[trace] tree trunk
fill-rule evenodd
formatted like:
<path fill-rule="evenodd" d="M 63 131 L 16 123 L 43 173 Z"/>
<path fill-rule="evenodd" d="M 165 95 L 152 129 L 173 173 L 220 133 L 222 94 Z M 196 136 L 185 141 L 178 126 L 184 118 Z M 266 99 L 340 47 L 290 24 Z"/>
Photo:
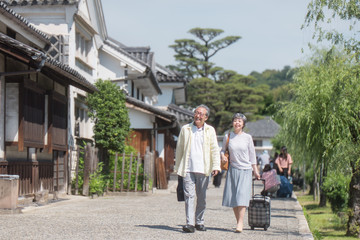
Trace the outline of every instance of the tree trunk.
<path fill-rule="evenodd" d="M 349 194 L 349 202 L 348 206 L 350 211 L 349 212 L 349 218 L 347 226 L 347 231 L 346 235 L 351 236 L 356 236 L 360 239 L 360 172 L 358 168 L 356 167 L 356 163 L 352 163 L 352 173 L 353 173 L 350 184 L 349 189 L 350 193 Z"/>
<path fill-rule="evenodd" d="M 99 147 L 99 154 L 100 152 L 101 159 L 98 160 L 101 161 L 102 161 L 104 165 L 103 166 L 103 172 L 106 174 L 110 172 L 109 157 L 107 149 L 103 148 L 104 147 Z"/>
<path fill-rule="evenodd" d="M 326 205 L 326 194 L 323 190 L 322 185 L 323 187 L 324 178 L 326 177 L 327 173 L 327 165 L 323 163 L 322 162 L 321 169 L 320 186 L 320 196 L 319 207 L 325 207 Z"/>
<path fill-rule="evenodd" d="M 314 159 L 313 164 L 313 166 L 314 178 L 312 186 L 313 186 L 313 199 L 315 202 L 318 198 L 318 186 L 317 188 L 318 184 L 317 178 L 316 163 Z"/>

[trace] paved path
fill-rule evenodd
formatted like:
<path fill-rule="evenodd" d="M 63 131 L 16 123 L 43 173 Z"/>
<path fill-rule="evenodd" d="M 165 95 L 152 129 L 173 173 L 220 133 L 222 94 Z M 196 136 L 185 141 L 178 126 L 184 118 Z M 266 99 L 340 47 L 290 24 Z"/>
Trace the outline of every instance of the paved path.
<path fill-rule="evenodd" d="M 247 223 L 247 215 L 245 216 L 244 231 L 240 233 L 234 233 L 235 219 L 232 209 L 221 206 L 223 188 L 215 188 L 210 185 L 207 194 L 207 210 L 205 214 L 205 224 L 208 230 L 206 232 L 184 233 L 181 226 L 185 223 L 184 202 L 177 202 L 174 184 L 167 190 L 157 190 L 153 193 L 122 193 L 116 196 L 106 196 L 93 199 L 77 196 L 68 196 L 53 203 L 37 207 L 25 207 L 20 214 L 10 214 L 0 215 L 0 239 L 87 239 L 206 239 L 236 239 L 240 238 L 254 240 L 261 239 L 313 239 L 300 206 L 295 198 L 285 199 L 276 198 L 271 200 L 271 225 L 267 231 L 260 229 L 251 230 Z"/>

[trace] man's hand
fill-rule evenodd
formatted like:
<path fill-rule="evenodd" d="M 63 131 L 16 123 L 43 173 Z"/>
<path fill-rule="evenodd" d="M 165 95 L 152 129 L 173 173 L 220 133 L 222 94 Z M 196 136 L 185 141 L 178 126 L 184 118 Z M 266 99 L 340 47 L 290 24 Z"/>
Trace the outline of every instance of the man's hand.
<path fill-rule="evenodd" d="M 214 170 L 213 172 L 212 170 L 212 176 L 216 176 L 219 172 L 218 170 Z"/>

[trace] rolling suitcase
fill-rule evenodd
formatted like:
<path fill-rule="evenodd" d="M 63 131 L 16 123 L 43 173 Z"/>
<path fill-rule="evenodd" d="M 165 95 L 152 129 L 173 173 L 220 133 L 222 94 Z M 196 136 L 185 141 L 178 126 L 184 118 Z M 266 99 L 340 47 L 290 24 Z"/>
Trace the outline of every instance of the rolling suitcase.
<path fill-rule="evenodd" d="M 252 198 L 249 203 L 248 214 L 248 223 L 252 230 L 254 230 L 254 228 L 262 228 L 266 231 L 270 225 L 271 211 L 271 206 L 270 197 L 265 196 L 258 194 L 254 195 L 254 183 L 255 179 L 253 179 L 252 186 Z M 264 180 L 262 179 L 262 181 L 266 181 Z M 264 187 L 265 189 L 265 185 L 264 183 Z"/>

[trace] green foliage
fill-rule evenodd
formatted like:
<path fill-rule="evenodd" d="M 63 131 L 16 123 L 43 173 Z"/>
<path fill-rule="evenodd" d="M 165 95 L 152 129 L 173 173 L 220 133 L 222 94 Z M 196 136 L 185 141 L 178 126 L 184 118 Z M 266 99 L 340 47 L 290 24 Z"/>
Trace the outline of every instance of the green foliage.
<path fill-rule="evenodd" d="M 107 176 L 102 173 L 103 168 L 103 164 L 104 163 L 100 162 L 97 167 L 97 169 L 94 173 L 90 175 L 89 189 L 89 193 L 92 194 L 102 195 L 106 189 L 107 181 Z"/>
<path fill-rule="evenodd" d="M 270 86 L 270 89 L 275 89 L 279 87 L 293 82 L 293 76 L 295 72 L 295 69 L 291 69 L 291 67 L 289 66 L 284 66 L 284 67 L 281 71 L 277 70 L 266 70 L 261 73 L 254 71 L 250 73 L 250 76 L 254 77 L 256 80 L 253 85 L 256 86 L 263 84 L 266 84 Z"/>
<path fill-rule="evenodd" d="M 259 110 L 258 114 L 263 115 L 271 116 L 275 114 L 281 106 L 281 102 L 291 100 L 292 96 L 291 91 L 293 79 L 296 69 L 293 69 L 289 66 L 285 66 L 281 71 L 277 70 L 266 70 L 261 73 L 254 71 L 249 75 L 256 80 L 250 85 L 256 88 L 263 88 L 263 86 L 267 86 L 271 89 L 265 89 L 266 94 L 264 98 L 264 107 Z M 281 119 L 276 119 L 276 121 L 281 123 Z"/>
<path fill-rule="evenodd" d="M 315 32 L 313 36 L 319 42 L 327 40 L 336 45 L 341 45 L 346 49 L 348 53 L 355 53 L 357 60 L 360 60 L 359 28 L 358 30 L 360 15 L 360 5 L 358 0 L 330 0 L 326 1 L 322 0 L 311 0 L 308 6 L 308 11 L 306 15 L 304 26 L 312 26 L 315 28 Z M 335 21 L 337 24 L 333 24 Z M 342 26 L 337 28 L 336 26 Z"/>
<path fill-rule="evenodd" d="M 83 173 L 84 165 L 84 158 L 85 154 L 84 151 L 80 151 L 79 157 L 79 161 L 78 184 L 78 188 L 79 192 L 82 192 L 83 185 L 84 179 L 84 171 Z M 73 190 L 77 189 L 76 188 L 76 178 L 73 178 L 72 181 L 71 185 Z M 77 146 L 81 149 L 83 149 L 85 148 L 81 145 L 79 145 Z M 83 142 L 83 145 L 85 145 L 85 142 Z"/>
<path fill-rule="evenodd" d="M 326 177 L 322 187 L 323 189 L 326 193 L 327 198 L 328 198 L 331 205 L 331 210 L 335 213 L 337 213 L 346 209 L 349 197 L 349 187 L 351 176 L 352 175 L 346 175 L 346 176 L 338 172 L 333 172 Z"/>
<path fill-rule="evenodd" d="M 125 105 L 125 101 L 126 101 L 124 92 L 112 82 L 99 79 L 95 84 L 99 91 L 89 95 L 87 99 L 90 111 L 89 116 L 95 121 L 94 132 L 94 137 L 97 146 L 110 150 L 122 152 L 124 149 L 126 137 L 127 137 L 130 130 L 130 123 L 126 106 Z"/>
<path fill-rule="evenodd" d="M 128 171 L 130 167 L 130 158 L 131 160 L 130 154 L 132 153 L 133 154 L 132 163 L 132 168 L 130 182 L 130 189 L 128 190 L 135 190 L 136 173 L 137 161 L 135 161 L 137 156 L 137 153 L 135 149 L 131 146 L 125 146 L 124 178 L 123 177 L 124 180 L 123 185 L 124 189 L 127 189 L 128 183 L 128 175 L 129 177 Z M 116 181 L 116 189 L 119 190 L 121 186 L 120 187 L 122 177 L 121 172 L 122 165 L 123 159 L 123 155 L 121 154 L 119 155 L 118 156 L 117 168 Z M 110 155 L 110 168 L 109 183 L 109 187 L 113 187 L 114 172 L 115 166 L 115 154 Z M 139 174 L 137 188 L 138 192 L 143 190 L 144 172 L 144 170 L 142 162 L 139 166 Z"/>
<path fill-rule="evenodd" d="M 355 237 L 346 236 L 346 222 L 347 214 L 334 214 L 331 210 L 330 206 L 323 207 L 319 207 L 317 201 L 314 201 L 312 195 L 304 194 L 300 192 L 296 192 L 297 199 L 302 207 L 305 216 L 309 227 L 313 235 L 314 239 L 338 239 L 336 240 L 344 239 L 342 240 L 359 239 Z"/>
<path fill-rule="evenodd" d="M 207 78 L 216 71 L 214 68 L 214 63 L 210 62 L 210 58 L 211 58 L 219 51 L 229 46 L 237 41 L 242 37 L 238 36 L 228 36 L 221 39 L 215 39 L 224 32 L 220 29 L 204 28 L 194 28 L 189 30 L 189 33 L 196 37 L 201 42 L 191 39 L 181 39 L 175 40 L 175 44 L 168 46 L 175 50 L 175 59 L 179 64 L 175 66 L 168 66 L 170 69 L 175 70 L 181 73 L 188 79 L 202 78 Z"/>
<path fill-rule="evenodd" d="M 236 73 L 229 73 L 221 76 L 221 80 L 216 82 L 208 78 L 200 78 L 192 80 L 187 86 L 188 98 L 188 102 L 193 108 L 200 104 L 206 104 L 211 110 L 210 116 L 208 123 L 215 127 L 218 133 L 220 134 L 232 127 L 231 122 L 232 115 L 236 112 L 241 112 L 247 114 L 249 119 L 256 119 L 256 113 L 260 111 L 264 106 L 264 99 L 266 95 L 266 91 L 270 88 L 266 86 L 256 88 L 249 86 L 253 79 Z"/>
<path fill-rule="evenodd" d="M 294 98 L 288 103 L 283 105 L 280 110 L 277 117 L 283 119 L 282 137 L 284 145 L 302 149 L 307 154 L 320 163 L 324 160 L 327 164 L 333 157 L 336 149 L 355 138 L 359 137 L 359 124 L 358 113 L 360 109 L 360 99 L 359 95 L 360 85 L 358 73 L 360 68 L 352 63 L 351 56 L 342 55 L 334 51 L 317 51 L 314 55 L 310 62 L 299 69 L 295 76 L 295 81 L 293 89 Z"/>

